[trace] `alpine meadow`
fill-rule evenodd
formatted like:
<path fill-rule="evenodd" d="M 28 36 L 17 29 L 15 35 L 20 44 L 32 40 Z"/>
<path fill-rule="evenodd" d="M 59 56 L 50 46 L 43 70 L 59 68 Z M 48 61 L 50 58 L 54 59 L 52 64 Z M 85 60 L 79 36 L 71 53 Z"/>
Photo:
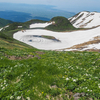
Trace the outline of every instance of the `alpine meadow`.
<path fill-rule="evenodd" d="M 3 11 L 3 6 L 6 3 L 1 3 L 3 4 L 0 8 L 1 8 L 0 12 L 8 14 L 8 12 L 12 12 L 16 15 L 7 15 L 12 17 L 7 18 L 7 16 L 2 15 L 6 18 L 0 18 L 0 100 L 100 100 L 100 13 L 95 11 L 91 12 L 87 11 L 82 11 L 75 14 L 71 12 L 67 12 L 69 17 L 67 17 L 64 10 L 57 10 L 57 8 L 52 8 L 52 6 L 42 5 L 38 5 L 38 6 L 34 4 L 34 7 L 28 4 L 28 8 L 26 8 L 26 4 L 19 4 L 23 7 L 20 12 L 16 5 L 11 5 L 9 9 L 6 7 Z M 41 17 L 40 12 L 34 13 L 36 11 L 36 7 L 38 7 L 38 12 L 41 7 Z M 10 10 L 14 7 L 15 11 L 16 12 L 10 11 L 6 11 L 6 9 Z M 28 10 L 22 11 L 24 8 L 29 9 L 29 13 L 24 12 Z M 33 13 L 31 8 L 34 8 Z M 42 13 L 42 11 L 45 12 L 46 13 Z M 20 14 L 18 15 L 15 14 Z"/>

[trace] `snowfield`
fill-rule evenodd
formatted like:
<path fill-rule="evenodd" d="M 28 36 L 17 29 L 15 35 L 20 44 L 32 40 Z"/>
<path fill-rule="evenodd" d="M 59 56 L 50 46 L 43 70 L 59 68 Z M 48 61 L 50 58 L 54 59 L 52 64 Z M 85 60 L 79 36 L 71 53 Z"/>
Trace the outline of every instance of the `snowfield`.
<path fill-rule="evenodd" d="M 52 22 L 50 23 L 46 22 L 48 23 L 38 23 L 32 24 L 31 23 L 30 28 L 45 28 L 47 26 L 52 24 Z"/>
<path fill-rule="evenodd" d="M 100 25 L 100 13 L 96 12 L 88 12 L 84 11 L 82 12 L 81 12 L 78 14 L 70 18 L 69 19 L 71 23 L 72 23 L 74 27 L 79 28 L 92 28 L 97 26 Z"/>
<path fill-rule="evenodd" d="M 0 28 L 0 32 L 2 29 L 4 28 Z"/>
<path fill-rule="evenodd" d="M 87 30 L 76 31 L 70 32 L 55 32 L 42 29 L 33 29 L 27 30 L 24 32 L 20 31 L 15 33 L 13 36 L 13 38 L 23 42 L 32 46 L 39 49 L 46 50 L 56 50 L 60 49 L 58 50 L 65 49 L 66 51 L 70 51 L 67 48 L 71 47 L 75 45 L 83 43 L 88 41 L 93 40 L 94 37 L 99 36 L 100 36 L 100 27 L 98 27 L 93 29 Z M 39 37 L 40 36 L 42 35 L 51 36 L 55 37 L 55 38 L 60 40 L 62 42 L 59 42 L 52 40 Z M 91 48 L 96 48 L 100 49 L 100 43 L 98 44 L 91 45 L 86 49 Z"/>

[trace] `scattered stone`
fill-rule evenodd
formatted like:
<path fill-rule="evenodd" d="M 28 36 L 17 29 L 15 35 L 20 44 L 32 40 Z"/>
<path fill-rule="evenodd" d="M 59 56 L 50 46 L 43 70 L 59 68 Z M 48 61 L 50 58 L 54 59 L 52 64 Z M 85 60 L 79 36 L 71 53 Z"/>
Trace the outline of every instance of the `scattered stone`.
<path fill-rule="evenodd" d="M 35 56 L 33 55 L 28 55 L 27 58 L 31 58 Z"/>
<path fill-rule="evenodd" d="M 46 53 L 40 51 L 36 51 L 36 54 L 37 52 L 40 56 L 41 55 Z"/>
<path fill-rule="evenodd" d="M 45 95 L 47 96 L 45 97 L 49 99 L 51 97 L 49 95 Z"/>
<path fill-rule="evenodd" d="M 51 88 L 55 88 L 54 89 L 58 87 L 56 85 L 52 85 L 54 86 L 51 86 Z"/>
<path fill-rule="evenodd" d="M 37 55 L 33 56 L 36 57 L 39 59 L 40 59 L 42 58 Z"/>
<path fill-rule="evenodd" d="M 81 96 L 81 93 L 77 93 L 73 95 L 73 97 L 77 97 Z"/>
<path fill-rule="evenodd" d="M 77 93 L 73 95 L 74 99 L 74 100 L 78 100 L 81 96 L 85 96 L 85 93 Z"/>
<path fill-rule="evenodd" d="M 81 96 L 85 96 L 85 93 L 81 93 Z"/>
<path fill-rule="evenodd" d="M 19 60 L 32 58 L 35 56 L 33 55 L 29 55 L 21 57 L 19 56 L 20 57 L 16 56 L 7 56 L 9 55 L 5 56 L 10 60 Z"/>
<path fill-rule="evenodd" d="M 94 100 L 91 98 L 89 98 L 89 100 Z"/>
<path fill-rule="evenodd" d="M 74 100 L 77 100 L 81 97 L 74 97 Z"/>

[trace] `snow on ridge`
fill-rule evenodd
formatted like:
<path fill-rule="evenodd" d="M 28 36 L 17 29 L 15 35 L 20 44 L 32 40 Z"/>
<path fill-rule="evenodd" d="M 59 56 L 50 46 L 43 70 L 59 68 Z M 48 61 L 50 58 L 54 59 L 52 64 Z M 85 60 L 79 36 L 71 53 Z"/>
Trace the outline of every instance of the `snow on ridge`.
<path fill-rule="evenodd" d="M 4 28 L 0 28 L 0 32 L 2 29 Z"/>
<path fill-rule="evenodd" d="M 48 23 L 48 22 L 44 23 L 38 23 L 32 24 L 31 23 L 30 28 L 45 28 L 47 26 L 52 24 L 52 22 Z"/>
<path fill-rule="evenodd" d="M 75 16 L 77 17 L 74 16 L 69 19 L 71 23 L 72 23 L 74 27 L 79 28 L 92 28 L 100 25 L 100 13 L 96 12 L 88 12 L 84 11 L 79 13 Z"/>
<path fill-rule="evenodd" d="M 8 24 L 7 26 L 0 28 L 0 31 L 2 31 L 2 29 L 6 30 L 4 29 L 10 26 Z"/>

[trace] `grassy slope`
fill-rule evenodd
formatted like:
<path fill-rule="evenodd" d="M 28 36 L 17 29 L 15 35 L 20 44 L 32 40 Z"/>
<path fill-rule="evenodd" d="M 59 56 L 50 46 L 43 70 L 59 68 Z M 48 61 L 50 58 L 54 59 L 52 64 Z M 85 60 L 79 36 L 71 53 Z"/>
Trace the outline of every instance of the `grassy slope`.
<path fill-rule="evenodd" d="M 18 41 L 4 35 L 5 31 L 0 35 L 0 99 L 3 100 L 10 100 L 10 99 L 14 100 L 20 98 L 20 100 L 29 98 L 32 100 L 47 100 L 51 99 L 52 100 L 54 98 L 55 100 L 60 99 L 66 100 L 67 98 L 71 100 L 73 100 L 72 95 L 76 93 L 80 93 L 84 92 L 86 94 L 85 95 L 82 100 L 85 100 L 91 97 L 91 98 L 100 99 L 100 71 L 100 53 L 92 52 L 66 52 L 48 51 L 44 51 L 38 50 Z M 16 29 L 14 30 L 9 30 L 8 33 L 10 33 L 10 31 L 15 31 Z"/>
<path fill-rule="evenodd" d="M 75 30 L 75 29 L 72 25 L 67 18 L 58 16 L 59 17 L 55 17 L 51 19 L 51 21 L 55 21 L 55 24 L 50 25 L 45 28 L 46 29 L 54 31 L 69 31 L 67 30 L 71 31 L 69 30 Z"/>
<path fill-rule="evenodd" d="M 14 23 L 12 21 L 8 20 L 7 20 L 0 18 L 0 27 L 3 27 L 10 23 Z"/>

